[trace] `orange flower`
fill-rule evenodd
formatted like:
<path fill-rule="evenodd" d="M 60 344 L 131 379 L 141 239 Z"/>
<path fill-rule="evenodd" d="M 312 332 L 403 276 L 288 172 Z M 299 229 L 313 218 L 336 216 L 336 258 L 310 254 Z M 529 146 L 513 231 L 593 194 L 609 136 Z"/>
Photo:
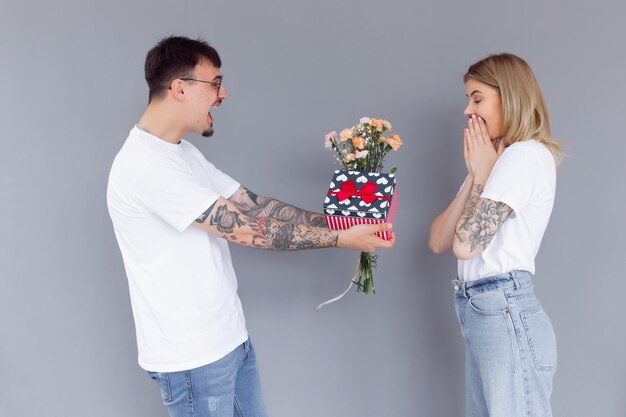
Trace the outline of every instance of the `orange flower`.
<path fill-rule="evenodd" d="M 352 131 L 353 130 L 345 128 L 347 129 L 343 129 L 340 134 L 340 139 L 343 143 L 344 142 L 348 140 L 351 139 L 352 135 Z"/>
<path fill-rule="evenodd" d="M 365 147 L 365 139 L 359 136 L 360 137 L 353 137 L 352 139 L 352 143 L 355 148 L 360 149 L 364 149 Z"/>
<path fill-rule="evenodd" d="M 376 131 L 381 132 L 383 131 L 383 126 L 385 126 L 385 123 L 389 123 L 384 120 L 380 119 L 380 120 L 372 118 L 371 120 L 371 124 L 375 129 Z"/>
<path fill-rule="evenodd" d="M 345 162 L 349 162 L 353 161 L 356 157 L 357 156 L 353 153 L 352 153 L 345 155 L 344 160 Z"/>
<path fill-rule="evenodd" d="M 393 134 L 392 136 L 384 141 L 395 151 L 397 151 L 399 147 L 403 144 L 403 142 L 399 136 L 395 134 Z"/>

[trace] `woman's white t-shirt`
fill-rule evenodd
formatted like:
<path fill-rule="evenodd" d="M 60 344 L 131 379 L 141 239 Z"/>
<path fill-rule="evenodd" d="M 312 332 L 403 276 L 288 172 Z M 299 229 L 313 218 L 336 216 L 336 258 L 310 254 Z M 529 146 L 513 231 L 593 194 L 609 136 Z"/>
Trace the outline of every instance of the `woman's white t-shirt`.
<path fill-rule="evenodd" d="M 497 232 L 485 250 L 469 260 L 458 260 L 458 275 L 461 280 L 469 281 L 505 273 L 515 270 L 524 270 L 534 274 L 535 270 L 535 257 L 538 251 L 552 211 L 555 196 L 556 176 L 556 163 L 551 153 L 540 141 L 528 140 L 510 145 L 498 159 L 486 183 L 481 197 L 504 203 L 514 210 Z"/>

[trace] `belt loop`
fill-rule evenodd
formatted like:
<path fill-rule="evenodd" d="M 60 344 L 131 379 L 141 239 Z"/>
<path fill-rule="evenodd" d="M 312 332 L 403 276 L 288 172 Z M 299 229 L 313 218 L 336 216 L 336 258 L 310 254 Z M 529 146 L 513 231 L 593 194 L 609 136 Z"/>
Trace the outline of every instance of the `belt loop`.
<path fill-rule="evenodd" d="M 519 271 L 515 270 L 511 272 L 511 276 L 514 283 L 514 288 L 515 290 L 519 290 L 522 286 L 520 281 L 519 279 L 518 272 Z"/>
<path fill-rule="evenodd" d="M 468 298 L 467 291 L 466 283 L 468 282 L 464 281 L 462 283 L 462 288 L 463 296 L 464 298 Z"/>

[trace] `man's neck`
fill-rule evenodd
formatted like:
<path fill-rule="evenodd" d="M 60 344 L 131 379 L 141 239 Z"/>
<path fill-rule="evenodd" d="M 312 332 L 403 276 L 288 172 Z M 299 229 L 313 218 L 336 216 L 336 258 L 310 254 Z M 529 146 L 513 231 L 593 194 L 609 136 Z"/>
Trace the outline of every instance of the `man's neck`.
<path fill-rule="evenodd" d="M 179 144 L 186 131 L 180 124 L 180 119 L 174 111 L 166 108 L 167 106 L 161 103 L 150 103 L 138 122 L 138 127 L 162 140 L 175 144 Z"/>

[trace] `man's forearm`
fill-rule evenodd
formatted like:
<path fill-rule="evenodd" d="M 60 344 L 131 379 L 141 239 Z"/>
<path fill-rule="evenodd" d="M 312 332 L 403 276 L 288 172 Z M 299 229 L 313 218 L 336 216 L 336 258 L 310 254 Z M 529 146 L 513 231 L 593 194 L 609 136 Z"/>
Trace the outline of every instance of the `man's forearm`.
<path fill-rule="evenodd" d="M 261 248 L 276 250 L 292 250 L 312 248 L 333 247 L 337 245 L 339 233 L 325 228 L 278 220 L 270 217 L 260 216 L 254 217 L 229 208 L 227 204 L 218 204 L 212 207 L 195 222 L 202 224 L 206 222 L 205 226 L 214 227 L 217 231 L 219 236 L 239 244 Z"/>
<path fill-rule="evenodd" d="M 326 223 L 323 215 L 307 211 L 280 201 L 279 200 L 263 197 L 259 197 L 259 203 L 257 208 L 250 210 L 249 215 L 256 217 L 265 217 L 287 222 L 291 222 L 301 224 L 319 227 L 325 227 Z"/>
<path fill-rule="evenodd" d="M 242 187 L 230 200 L 239 208 L 242 213 L 248 216 L 256 218 L 269 218 L 286 222 L 295 223 L 318 227 L 326 227 L 324 216 L 320 214 L 304 210 L 294 206 L 269 197 L 259 196 L 244 187 Z"/>
<path fill-rule="evenodd" d="M 258 217 L 256 223 L 255 233 L 252 240 L 252 245 L 256 247 L 268 248 L 274 250 L 286 250 L 329 247 L 333 247 L 337 246 L 339 233 L 325 228 L 276 220 L 272 218 Z"/>

